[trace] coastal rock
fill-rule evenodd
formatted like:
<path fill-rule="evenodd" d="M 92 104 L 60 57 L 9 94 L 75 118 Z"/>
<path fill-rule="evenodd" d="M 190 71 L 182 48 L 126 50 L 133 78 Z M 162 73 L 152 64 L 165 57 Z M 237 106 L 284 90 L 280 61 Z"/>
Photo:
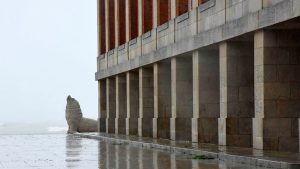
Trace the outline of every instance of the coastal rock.
<path fill-rule="evenodd" d="M 68 96 L 67 99 L 66 112 L 65 110 L 66 120 L 67 122 L 69 127 L 68 129 L 68 133 L 83 132 L 97 132 L 97 121 L 92 119 L 86 118 L 83 117 L 79 102 L 74 98 L 73 98 L 70 96 Z"/>

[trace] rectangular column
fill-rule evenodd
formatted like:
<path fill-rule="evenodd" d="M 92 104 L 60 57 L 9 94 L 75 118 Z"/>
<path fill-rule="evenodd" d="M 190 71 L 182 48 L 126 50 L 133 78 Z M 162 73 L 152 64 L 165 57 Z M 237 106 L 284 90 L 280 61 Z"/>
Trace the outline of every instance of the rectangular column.
<path fill-rule="evenodd" d="M 158 116 L 158 65 L 159 64 L 155 63 L 153 65 L 153 83 L 154 97 L 153 102 L 154 100 L 154 117 L 152 121 L 153 127 L 153 138 L 158 138 L 158 128 L 157 130 L 158 126 L 157 122 Z"/>
<path fill-rule="evenodd" d="M 106 79 L 103 79 L 98 81 L 98 90 L 99 94 L 98 96 L 99 100 L 98 107 L 99 105 L 98 110 L 99 110 L 98 121 L 99 122 L 98 129 L 99 132 L 106 132 L 106 123 L 107 109 L 106 104 L 107 106 L 106 99 Z"/>
<path fill-rule="evenodd" d="M 199 51 L 197 50 L 193 52 L 192 65 L 193 63 L 192 69 L 193 67 L 193 116 L 191 124 L 192 126 L 192 142 L 198 142 L 198 129 L 199 111 L 199 74 Z"/>
<path fill-rule="evenodd" d="M 114 30 L 115 36 L 115 47 L 118 47 L 119 45 L 119 14 L 118 16 L 119 10 L 119 0 L 114 0 L 114 18 L 115 16 L 114 20 L 115 26 L 115 32 Z"/>
<path fill-rule="evenodd" d="M 115 77 L 109 77 L 111 78 L 107 78 L 106 82 L 107 94 L 106 93 L 107 101 L 107 110 L 106 127 L 106 132 L 109 133 L 115 133 L 115 127 L 116 109 L 116 94 Z"/>
<path fill-rule="evenodd" d="M 254 116 L 254 64 L 253 42 L 250 38 L 248 41 L 229 41 L 225 42 L 220 45 L 220 81 L 221 79 L 220 88 L 220 107 L 221 115 L 219 119 L 219 144 L 223 145 L 245 147 L 252 147 L 252 119 Z"/>
<path fill-rule="evenodd" d="M 139 78 L 138 71 L 132 71 L 126 73 L 126 80 L 127 104 L 127 109 L 126 128 L 126 134 L 129 135 L 137 135 L 138 133 L 138 126 L 139 106 Z"/>
<path fill-rule="evenodd" d="M 218 126 L 219 130 L 218 131 L 219 145 L 226 145 L 226 127 L 227 109 L 227 78 L 227 63 L 226 52 L 227 48 L 226 47 L 226 43 L 222 43 L 224 44 L 220 44 L 220 117 L 218 120 Z"/>
<path fill-rule="evenodd" d="M 153 68 L 154 67 L 150 66 L 148 67 L 144 67 L 139 69 L 139 119 L 139 123 L 138 130 L 139 136 L 148 137 L 152 137 L 153 133 L 152 120 L 154 116 L 154 104 L 153 100 L 154 100 L 153 79 Z"/>
<path fill-rule="evenodd" d="M 253 147 L 259 149 L 282 151 L 298 152 L 299 146 L 299 132 L 298 119 L 300 115 L 300 87 L 300 54 L 299 50 L 300 44 L 300 31 L 291 29 L 287 30 L 265 30 L 257 31 L 254 36 L 255 52 L 254 68 L 255 72 L 255 118 L 253 118 Z"/>
<path fill-rule="evenodd" d="M 116 112 L 115 127 L 116 131 L 114 132 L 117 134 L 126 134 L 126 123 L 127 109 L 127 105 L 126 98 L 127 100 L 126 93 L 126 74 L 120 74 L 116 76 Z"/>
<path fill-rule="evenodd" d="M 158 0 L 152 0 L 153 10 L 153 14 L 152 18 L 153 16 L 152 22 L 153 20 L 153 28 L 156 28 L 158 25 L 158 18 L 157 20 L 158 16 Z"/>
<path fill-rule="evenodd" d="M 130 13 L 129 9 L 130 11 L 129 3 L 130 5 L 130 0 L 125 0 L 125 15 L 126 19 L 125 17 L 126 32 L 126 37 L 125 35 L 126 39 L 126 41 L 127 43 L 130 39 Z"/>
<path fill-rule="evenodd" d="M 169 139 L 170 137 L 170 129 L 171 107 L 171 64 L 170 60 L 165 60 L 154 64 L 153 70 L 154 72 L 154 108 L 153 129 L 153 137 L 156 138 L 162 138 Z"/>
<path fill-rule="evenodd" d="M 141 36 L 143 33 L 143 10 L 142 12 L 143 8 L 143 4 L 142 1 L 144 0 L 137 0 L 138 2 L 138 36 Z"/>
<path fill-rule="evenodd" d="M 176 0 L 170 0 L 171 2 L 171 19 L 177 18 L 176 17 L 176 8 L 177 8 L 176 4 Z"/>
<path fill-rule="evenodd" d="M 171 63 L 171 79 L 172 91 L 171 95 L 172 99 L 172 117 L 170 122 L 171 126 L 171 140 L 180 140 L 191 141 L 191 122 L 193 115 L 193 91 L 192 80 L 193 76 L 192 71 L 193 73 L 192 62 L 192 56 L 181 56 L 172 58 Z"/>

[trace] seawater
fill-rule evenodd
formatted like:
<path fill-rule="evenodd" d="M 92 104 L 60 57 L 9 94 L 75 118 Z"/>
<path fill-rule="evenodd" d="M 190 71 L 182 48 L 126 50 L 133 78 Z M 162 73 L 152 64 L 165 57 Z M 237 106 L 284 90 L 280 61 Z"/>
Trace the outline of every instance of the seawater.
<path fill-rule="evenodd" d="M 172 154 L 155 149 L 145 149 L 131 146 L 127 144 L 115 144 L 96 140 L 77 137 L 73 135 L 69 135 L 65 133 L 65 126 L 52 126 L 46 125 L 36 126 L 32 129 L 33 125 L 23 126 L 21 131 L 16 131 L 22 126 L 16 127 L 9 127 L 6 123 L 0 127 L 2 134 L 0 134 L 0 169 L 48 169 L 52 168 L 59 169 L 69 168 L 74 169 L 92 169 L 96 168 L 107 169 L 227 169 L 231 168 L 238 169 L 251 169 L 256 167 L 237 164 L 232 164 L 223 162 L 216 159 L 210 160 L 194 160 L 191 155 L 181 154 Z M 10 131 L 15 131 L 12 133 L 6 133 Z"/>

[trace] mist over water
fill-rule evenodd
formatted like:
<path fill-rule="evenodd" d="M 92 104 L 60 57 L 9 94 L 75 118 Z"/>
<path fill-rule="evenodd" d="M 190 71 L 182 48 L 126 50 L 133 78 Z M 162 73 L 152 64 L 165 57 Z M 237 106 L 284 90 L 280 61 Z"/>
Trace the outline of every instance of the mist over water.
<path fill-rule="evenodd" d="M 4 123 L 6 127 L 1 124 L 0 132 L 6 131 L 25 130 L 31 129 L 39 132 L 44 130 L 48 127 L 61 127 L 56 125 L 40 124 L 41 123 L 51 121 L 60 121 L 64 122 L 65 118 L 64 112 L 66 103 L 66 96 L 71 95 L 79 101 L 85 117 L 97 118 L 97 83 L 95 80 L 97 49 L 97 5 L 96 0 L 83 1 L 81 0 L 37 0 L 0 0 L 0 78 L 0 123 Z M 13 123 L 18 126 L 11 126 L 6 122 Z"/>
<path fill-rule="evenodd" d="M 68 128 L 66 122 L 42 122 L 36 123 L 38 122 L 30 123 L 12 123 L 14 122 L 6 123 L 0 122 L 0 135 L 9 135 L 28 134 L 51 134 L 66 133 Z"/>

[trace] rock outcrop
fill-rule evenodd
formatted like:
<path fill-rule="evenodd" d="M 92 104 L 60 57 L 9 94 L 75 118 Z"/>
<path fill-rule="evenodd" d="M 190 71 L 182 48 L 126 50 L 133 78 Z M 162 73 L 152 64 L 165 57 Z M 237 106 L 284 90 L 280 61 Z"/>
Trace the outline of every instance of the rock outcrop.
<path fill-rule="evenodd" d="M 92 119 L 86 118 L 83 117 L 79 102 L 74 98 L 73 98 L 70 96 L 68 96 L 67 99 L 66 111 L 65 112 L 67 122 L 69 127 L 68 129 L 68 133 L 83 132 L 97 132 L 97 121 Z"/>

